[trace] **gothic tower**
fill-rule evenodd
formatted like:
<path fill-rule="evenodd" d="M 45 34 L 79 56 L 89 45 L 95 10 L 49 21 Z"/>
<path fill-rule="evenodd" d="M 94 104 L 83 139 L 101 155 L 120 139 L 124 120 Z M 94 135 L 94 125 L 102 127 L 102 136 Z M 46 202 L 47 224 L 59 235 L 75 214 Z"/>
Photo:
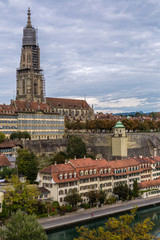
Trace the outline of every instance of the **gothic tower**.
<path fill-rule="evenodd" d="M 31 16 L 30 10 L 28 7 L 28 18 L 27 25 L 23 30 L 22 48 L 21 51 L 20 68 L 17 69 L 17 85 L 16 100 L 19 101 L 25 101 L 44 102 L 45 100 L 45 82 L 43 74 L 41 69 L 40 68 L 40 49 L 36 39 L 36 29 L 32 26 L 31 21 L 30 14 Z"/>

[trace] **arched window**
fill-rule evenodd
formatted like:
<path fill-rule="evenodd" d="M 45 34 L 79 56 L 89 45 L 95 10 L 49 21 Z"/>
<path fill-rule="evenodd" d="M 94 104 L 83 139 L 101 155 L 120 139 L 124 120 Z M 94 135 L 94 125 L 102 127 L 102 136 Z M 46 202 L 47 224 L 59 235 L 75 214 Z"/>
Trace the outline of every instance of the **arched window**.
<path fill-rule="evenodd" d="M 77 175 L 77 174 L 75 171 L 74 176 L 75 179 Z"/>
<path fill-rule="evenodd" d="M 34 94 L 38 94 L 38 84 L 36 80 L 34 82 Z"/>
<path fill-rule="evenodd" d="M 89 174 L 91 175 L 92 174 L 92 170 L 89 170 Z"/>
<path fill-rule="evenodd" d="M 24 78 L 22 83 L 23 85 L 22 89 L 23 87 L 23 94 L 25 94 L 25 88 L 26 88 L 25 84 L 25 80 Z"/>
<path fill-rule="evenodd" d="M 84 171 L 81 171 L 80 174 L 82 177 L 84 175 Z"/>
<path fill-rule="evenodd" d="M 95 170 L 94 168 L 94 174 L 98 173 L 97 172 L 96 168 Z"/>
<path fill-rule="evenodd" d="M 64 174 L 64 179 L 67 179 L 67 173 Z"/>
<path fill-rule="evenodd" d="M 72 173 L 69 173 L 69 178 L 72 178 Z"/>
<path fill-rule="evenodd" d="M 86 170 L 85 173 L 85 175 L 88 175 L 88 170 Z"/>
<path fill-rule="evenodd" d="M 25 54 L 23 54 L 23 62 L 25 62 Z"/>
<path fill-rule="evenodd" d="M 59 176 L 60 181 L 61 180 L 62 180 L 63 177 L 61 173 Z"/>
<path fill-rule="evenodd" d="M 30 63 L 31 61 L 31 54 L 29 54 L 31 53 L 27 54 L 27 63 Z"/>
<path fill-rule="evenodd" d="M 63 190 L 60 190 L 59 193 L 59 195 L 63 195 Z"/>
<path fill-rule="evenodd" d="M 100 172 L 100 174 L 103 174 L 103 169 L 101 169 Z"/>

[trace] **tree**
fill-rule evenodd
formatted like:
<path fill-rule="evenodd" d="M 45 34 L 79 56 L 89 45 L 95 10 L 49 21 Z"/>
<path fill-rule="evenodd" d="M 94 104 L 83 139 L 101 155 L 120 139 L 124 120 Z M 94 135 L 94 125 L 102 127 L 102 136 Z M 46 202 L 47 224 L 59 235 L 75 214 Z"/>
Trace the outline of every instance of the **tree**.
<path fill-rule="evenodd" d="M 143 222 L 135 224 L 134 223 L 136 209 L 132 209 L 134 210 L 131 210 L 131 214 L 126 214 L 119 217 L 118 219 L 113 217 L 108 220 L 106 224 L 106 228 L 100 227 L 96 230 L 96 229 L 91 230 L 88 228 L 84 228 L 83 226 L 79 228 L 77 228 L 80 235 L 81 236 L 73 240 L 125 240 L 152 240 L 156 238 L 153 235 L 149 233 L 152 229 L 153 225 L 154 225 L 149 218 L 146 218 Z"/>
<path fill-rule="evenodd" d="M 44 230 L 41 225 L 38 222 L 35 215 L 29 215 L 25 214 L 20 210 L 19 210 L 15 213 L 13 213 L 11 219 L 5 224 L 5 228 L 3 227 L 0 228 L 0 236 L 5 240 L 24 240 L 24 239 L 28 240 L 30 239 L 35 240 L 39 239 L 40 240 L 47 240 L 47 236 Z"/>
<path fill-rule="evenodd" d="M 133 197 L 135 198 L 139 196 L 138 185 L 137 181 L 134 181 L 133 186 Z"/>
<path fill-rule="evenodd" d="M 14 139 L 18 138 L 19 139 L 24 138 L 24 139 L 28 138 L 31 139 L 31 137 L 30 133 L 29 133 L 26 131 L 22 132 L 18 131 L 17 132 L 13 132 L 10 136 L 10 139 Z"/>
<path fill-rule="evenodd" d="M 27 182 L 21 182 L 17 176 L 15 175 L 16 176 L 12 176 L 10 180 L 10 187 L 7 186 L 6 189 L 5 200 L 6 204 L 10 210 L 11 211 L 15 211 L 18 209 L 20 209 L 28 213 L 32 213 L 36 211 L 36 204 L 38 200 L 36 198 L 39 194 L 38 187 L 34 185 L 28 185 L 30 184 L 26 181 Z"/>
<path fill-rule="evenodd" d="M 76 156 L 77 158 L 81 158 L 85 156 L 83 155 L 86 155 L 87 152 L 85 143 L 84 143 L 80 137 L 75 136 L 71 136 L 71 138 L 70 136 L 68 140 L 67 149 L 68 157 L 70 158 L 74 158 Z"/>
<path fill-rule="evenodd" d="M 67 156 L 64 152 L 61 151 L 59 152 L 50 160 L 52 165 L 53 164 L 54 164 L 56 160 L 57 164 L 61 164 L 65 163 L 65 158 L 66 160 Z"/>
<path fill-rule="evenodd" d="M 0 133 L 0 143 L 2 143 L 5 139 L 5 134 L 1 132 Z"/>
<path fill-rule="evenodd" d="M 12 176 L 10 175 L 15 175 L 17 173 L 17 169 L 15 168 L 10 168 L 4 167 L 2 171 L 0 171 L 0 178 L 2 179 L 6 178 L 10 178 Z"/>
<path fill-rule="evenodd" d="M 89 198 L 89 202 L 92 206 L 96 203 L 98 202 L 98 191 L 97 190 L 93 190 L 87 193 L 87 197 Z"/>
<path fill-rule="evenodd" d="M 37 158 L 34 153 L 27 152 L 29 151 L 25 149 L 21 149 L 19 150 L 18 151 L 18 155 L 16 161 L 16 162 L 18 169 L 18 174 L 26 176 L 28 180 L 29 180 L 33 183 L 37 176 L 38 170 L 38 162 Z"/>
<path fill-rule="evenodd" d="M 74 190 L 66 196 L 64 200 L 66 200 L 64 201 L 71 205 L 75 207 L 76 207 L 78 203 L 82 202 L 82 199 L 80 195 Z"/>
<path fill-rule="evenodd" d="M 127 184 L 124 184 L 120 183 L 120 184 L 114 187 L 113 192 L 114 194 L 118 195 L 119 199 L 125 201 L 123 200 L 127 200 L 129 195 L 129 189 Z"/>
<path fill-rule="evenodd" d="M 107 192 L 104 190 L 99 190 L 98 195 L 98 202 L 99 200 L 100 204 L 104 204 L 105 200 L 106 202 Z"/>

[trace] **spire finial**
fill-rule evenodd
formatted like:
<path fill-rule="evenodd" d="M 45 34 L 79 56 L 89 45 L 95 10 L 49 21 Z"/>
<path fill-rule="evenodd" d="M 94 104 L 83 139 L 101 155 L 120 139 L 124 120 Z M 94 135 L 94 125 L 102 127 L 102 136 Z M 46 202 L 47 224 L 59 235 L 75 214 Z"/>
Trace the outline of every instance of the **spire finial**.
<path fill-rule="evenodd" d="M 27 12 L 28 17 L 27 26 L 28 28 L 32 28 L 30 14 L 31 16 L 30 9 L 28 6 L 28 14 Z"/>

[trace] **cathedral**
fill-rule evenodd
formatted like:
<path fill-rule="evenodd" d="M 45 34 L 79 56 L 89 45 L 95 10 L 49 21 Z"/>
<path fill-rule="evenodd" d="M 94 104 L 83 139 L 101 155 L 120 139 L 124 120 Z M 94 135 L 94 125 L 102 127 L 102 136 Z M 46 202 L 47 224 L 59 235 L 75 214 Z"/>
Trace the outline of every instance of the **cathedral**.
<path fill-rule="evenodd" d="M 23 31 L 22 47 L 21 54 L 20 62 L 20 66 L 17 70 L 17 82 L 16 97 L 16 101 L 27 101 L 42 102 L 42 103 L 46 102 L 49 107 L 56 113 L 64 117 L 68 120 L 74 121 L 78 120 L 83 121 L 94 119 L 94 111 L 85 100 L 69 99 L 57 98 L 49 97 L 45 98 L 45 82 L 42 69 L 40 67 L 40 51 L 39 46 L 36 40 L 36 29 L 32 26 L 31 21 L 31 16 L 30 9 L 28 9 L 28 17 L 27 24 Z"/>
<path fill-rule="evenodd" d="M 64 117 L 68 120 L 74 121 L 78 120 L 83 121 L 94 119 L 94 113 L 93 108 L 91 108 L 85 100 L 67 99 L 59 98 L 45 97 L 45 82 L 43 72 L 40 66 L 40 50 L 39 46 L 37 42 L 37 34 L 36 29 L 32 26 L 30 9 L 28 8 L 27 18 L 27 22 L 26 26 L 23 30 L 22 46 L 21 50 L 20 65 L 17 70 L 16 77 L 17 84 L 16 85 L 16 100 L 11 100 L 11 105 L 0 105 L 0 131 L 4 133 L 8 138 L 14 131 L 26 131 L 30 133 L 32 140 L 43 139 L 56 139 L 64 137 L 64 132 L 65 128 L 64 123 Z"/>

